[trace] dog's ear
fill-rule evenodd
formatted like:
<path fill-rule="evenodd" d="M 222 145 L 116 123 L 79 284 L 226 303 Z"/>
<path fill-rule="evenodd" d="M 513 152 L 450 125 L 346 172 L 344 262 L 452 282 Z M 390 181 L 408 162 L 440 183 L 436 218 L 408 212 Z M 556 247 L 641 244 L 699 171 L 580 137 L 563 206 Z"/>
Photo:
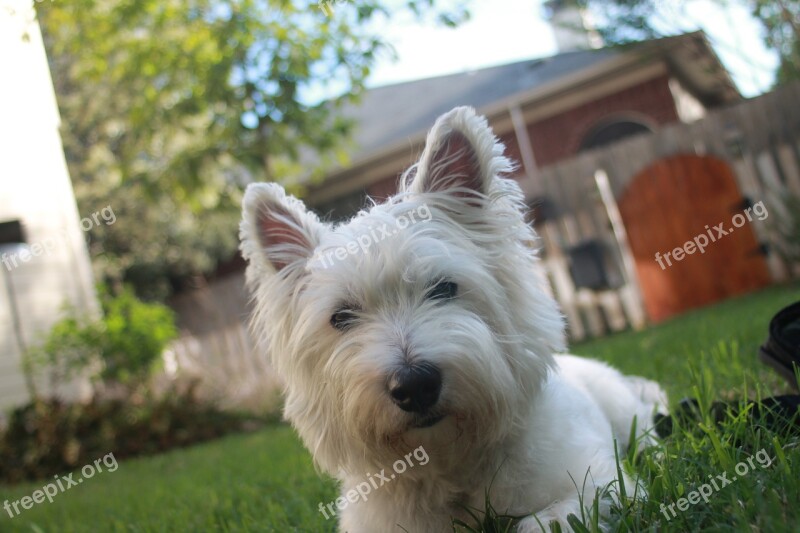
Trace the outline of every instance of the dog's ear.
<path fill-rule="evenodd" d="M 495 137 L 485 118 L 476 114 L 472 107 L 459 107 L 439 117 L 427 137 L 425 149 L 420 160 L 409 172 L 404 187 L 406 191 L 416 194 L 435 192 L 447 192 L 462 198 L 481 198 L 490 194 L 492 182 L 497 175 L 511 170 L 512 166 L 509 160 L 503 156 L 504 147 Z"/>
<path fill-rule="evenodd" d="M 240 228 L 241 249 L 243 255 L 251 264 L 270 272 L 278 272 L 290 266 L 304 266 L 318 245 L 326 227 L 301 201 L 292 196 L 287 195 L 282 187 L 273 183 L 257 183 L 248 185 L 243 202 L 243 218 Z"/>

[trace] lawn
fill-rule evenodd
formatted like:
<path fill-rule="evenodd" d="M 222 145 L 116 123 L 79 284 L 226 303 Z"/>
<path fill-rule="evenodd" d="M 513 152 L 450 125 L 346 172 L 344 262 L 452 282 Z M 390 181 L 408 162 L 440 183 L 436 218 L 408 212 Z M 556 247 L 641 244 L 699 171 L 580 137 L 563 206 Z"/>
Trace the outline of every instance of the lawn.
<path fill-rule="evenodd" d="M 277 425 L 252 434 L 238 435 L 153 457 L 125 460 L 115 472 L 102 472 L 54 497 L 52 503 L 44 502 L 12 519 L 5 510 L 0 518 L 0 531 L 91 532 L 119 531 L 144 532 L 262 531 L 266 532 L 313 531 L 336 531 L 333 521 L 327 523 L 316 509 L 318 501 L 327 502 L 336 494 L 333 481 L 322 481 L 314 470 L 310 457 L 288 426 Z M 0 489 L 0 503 L 30 495 L 50 480 Z"/>
<path fill-rule="evenodd" d="M 0 508 L 0 531 L 137 531 L 335 531 L 335 523 L 318 513 L 318 505 L 336 497 L 335 484 L 315 473 L 311 460 L 289 427 L 276 425 L 252 434 L 235 436 L 154 457 L 123 461 L 115 472 L 104 472 L 12 518 Z M 647 501 L 630 500 L 614 512 L 612 528 L 619 531 L 797 531 L 800 515 L 800 450 L 796 440 L 753 427 L 744 417 L 729 416 L 720 428 L 707 420 L 698 428 L 681 430 L 659 447 L 626 460 L 622 466 L 641 476 L 650 496 Z M 673 401 L 690 395 L 702 401 L 787 392 L 785 385 L 773 372 L 756 362 L 757 347 L 765 338 L 770 317 L 780 308 L 800 298 L 800 285 L 776 287 L 689 314 L 642 332 L 628 332 L 574 346 L 575 353 L 599 357 L 626 371 L 659 380 L 668 390 Z M 43 486 L 48 480 L 11 487 L 0 487 L 0 502 L 17 500 Z M 714 493 L 683 511 L 674 504 L 675 516 L 665 509 L 698 490 Z M 729 479 L 731 484 L 712 489 L 710 483 L 721 477 Z M 592 516 L 584 520 L 591 531 Z"/>

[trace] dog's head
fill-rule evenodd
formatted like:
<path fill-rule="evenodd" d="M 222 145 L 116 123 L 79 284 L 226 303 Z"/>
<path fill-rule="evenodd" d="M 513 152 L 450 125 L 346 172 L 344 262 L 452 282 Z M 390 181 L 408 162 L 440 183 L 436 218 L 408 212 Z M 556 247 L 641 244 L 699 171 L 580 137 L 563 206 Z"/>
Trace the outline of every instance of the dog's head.
<path fill-rule="evenodd" d="M 247 278 L 255 293 L 256 309 L 253 322 L 287 388 L 285 415 L 295 425 L 319 465 L 329 472 L 353 470 L 362 476 L 367 464 L 378 466 L 419 445 L 444 451 L 453 459 L 497 443 L 521 426 L 552 363 L 552 353 L 563 346 L 563 321 L 552 298 L 547 294 L 532 246 L 536 236 L 524 219 L 522 195 L 517 183 L 501 177 L 511 166 L 486 122 L 469 108 L 458 108 L 439 118 L 430 133 L 421 160 L 406 173 L 400 194 L 336 227 L 324 223 L 276 184 L 254 184 L 247 189 L 241 233 L 243 254 L 249 262 Z"/>

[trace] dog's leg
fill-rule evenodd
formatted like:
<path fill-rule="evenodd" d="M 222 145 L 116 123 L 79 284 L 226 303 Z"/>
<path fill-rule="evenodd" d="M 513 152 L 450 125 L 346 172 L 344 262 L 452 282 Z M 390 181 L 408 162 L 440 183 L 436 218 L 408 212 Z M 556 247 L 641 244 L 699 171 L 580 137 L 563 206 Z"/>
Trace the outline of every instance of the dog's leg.
<path fill-rule="evenodd" d="M 611 424 L 619 446 L 624 450 L 628 443 L 633 419 L 636 418 L 636 436 L 639 440 L 638 444 L 639 450 L 655 443 L 655 434 L 653 430 L 655 412 L 666 413 L 666 395 L 657 383 L 637 376 L 625 376 L 615 369 L 599 361 L 570 355 L 558 355 L 556 359 L 562 376 L 568 383 L 582 391 L 594 400 L 606 416 Z"/>

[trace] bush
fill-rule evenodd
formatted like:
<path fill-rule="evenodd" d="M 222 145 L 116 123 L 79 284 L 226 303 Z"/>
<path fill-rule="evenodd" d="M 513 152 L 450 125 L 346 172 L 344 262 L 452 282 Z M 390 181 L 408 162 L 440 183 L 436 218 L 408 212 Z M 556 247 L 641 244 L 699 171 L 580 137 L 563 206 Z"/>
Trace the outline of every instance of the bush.
<path fill-rule="evenodd" d="M 140 455 L 147 455 L 216 438 L 228 433 L 259 427 L 267 420 L 228 413 L 198 402 L 190 388 L 182 392 L 174 391 L 159 400 L 148 399 L 137 402 L 114 400 L 101 401 L 96 398 L 86 404 L 68 404 L 59 400 L 37 401 L 16 409 L 11 413 L 6 430 L 0 437 L 0 482 L 13 483 L 31 479 L 39 479 L 73 470 L 111 452 L 118 459 Z"/>
<path fill-rule="evenodd" d="M 195 392 L 196 382 L 178 390 L 174 384 L 169 390 L 156 395 L 146 386 L 168 343 L 178 335 L 173 312 L 162 304 L 141 302 L 129 289 L 113 296 L 101 290 L 102 318 L 96 319 L 70 314 L 53 327 L 42 344 L 29 353 L 26 364 L 35 371 L 46 371 L 54 384 L 81 376 L 90 376 L 95 384 L 103 384 L 105 391 L 124 394 L 98 394 L 98 388 L 89 403 L 67 403 L 58 399 L 44 399 L 34 394 L 34 401 L 11 412 L 5 431 L 0 434 L 0 483 L 42 478 L 70 471 L 109 453 L 120 459 L 131 456 L 151 454 L 216 438 L 228 433 L 258 426 L 267 419 L 224 412 L 211 404 L 200 402 Z"/>
<path fill-rule="evenodd" d="M 104 315 L 101 348 L 101 357 L 104 365 L 100 375 L 102 380 L 122 383 L 141 382 L 147 379 L 154 365 L 170 341 L 177 337 L 174 312 L 164 305 L 156 303 L 146 303 L 137 299 L 131 290 L 127 289 L 115 298 L 104 298 L 103 305 Z"/>
<path fill-rule="evenodd" d="M 109 385 L 122 384 L 130 391 L 146 382 L 167 344 L 177 336 L 174 312 L 160 303 L 148 303 L 138 300 L 130 289 L 126 289 L 116 296 L 112 296 L 104 290 L 100 290 L 103 315 L 101 319 L 91 319 L 70 314 L 52 328 L 42 345 L 30 352 L 29 361 L 34 371 L 48 370 L 53 381 L 68 380 L 88 372 L 94 380 Z"/>

